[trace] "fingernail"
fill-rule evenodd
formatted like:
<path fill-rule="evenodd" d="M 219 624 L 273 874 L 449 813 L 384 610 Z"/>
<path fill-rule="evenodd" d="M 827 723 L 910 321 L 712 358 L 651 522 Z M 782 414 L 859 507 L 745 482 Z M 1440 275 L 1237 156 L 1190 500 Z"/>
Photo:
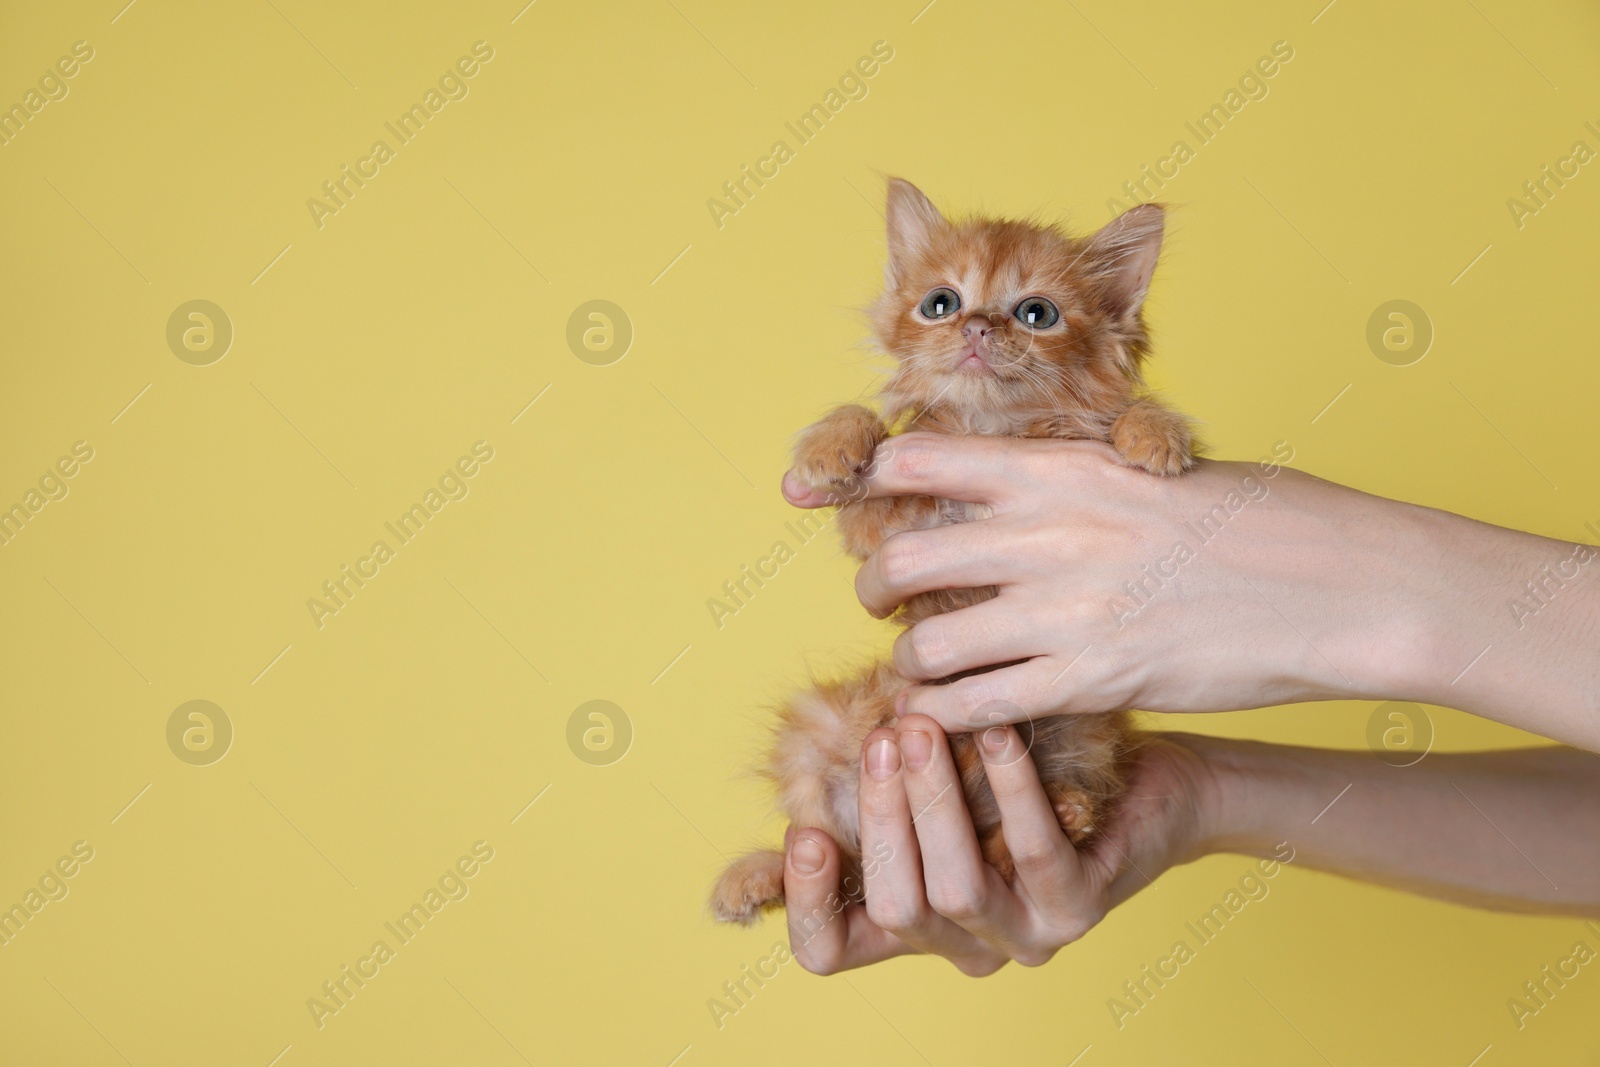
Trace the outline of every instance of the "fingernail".
<path fill-rule="evenodd" d="M 900 735 L 899 742 L 906 766 L 911 770 L 916 771 L 922 769 L 928 762 L 931 752 L 931 740 L 927 732 L 912 730 Z"/>
<path fill-rule="evenodd" d="M 1002 727 L 991 727 L 983 732 L 982 737 L 984 747 L 993 754 L 999 754 L 1005 751 L 1009 742 L 1008 732 Z"/>
<path fill-rule="evenodd" d="M 893 706 L 893 712 L 897 718 L 902 717 L 906 714 L 906 705 L 909 693 L 909 689 L 904 689 L 896 694 Z"/>
<path fill-rule="evenodd" d="M 801 839 L 793 845 L 791 852 L 791 862 L 796 871 L 805 874 L 812 874 L 821 869 L 825 860 L 824 852 L 815 841 L 808 837 Z"/>
<path fill-rule="evenodd" d="M 899 752 L 894 742 L 889 739 L 880 739 L 869 747 L 867 761 L 869 774 L 876 779 L 885 779 L 893 775 L 899 766 Z"/>

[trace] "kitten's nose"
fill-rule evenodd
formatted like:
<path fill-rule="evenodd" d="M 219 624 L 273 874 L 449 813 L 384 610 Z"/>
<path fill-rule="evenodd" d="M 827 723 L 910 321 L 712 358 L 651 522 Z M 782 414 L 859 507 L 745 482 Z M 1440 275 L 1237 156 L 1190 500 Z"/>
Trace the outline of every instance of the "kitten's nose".
<path fill-rule="evenodd" d="M 998 324 L 995 320 L 996 316 L 992 314 L 975 313 L 964 325 L 962 330 L 969 341 L 975 344 L 995 329 Z"/>

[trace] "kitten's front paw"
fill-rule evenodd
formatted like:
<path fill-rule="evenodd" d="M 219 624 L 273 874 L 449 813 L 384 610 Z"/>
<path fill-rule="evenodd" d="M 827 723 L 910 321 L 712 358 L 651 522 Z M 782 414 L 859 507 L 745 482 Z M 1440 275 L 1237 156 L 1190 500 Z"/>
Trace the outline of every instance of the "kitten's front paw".
<path fill-rule="evenodd" d="M 801 482 L 815 491 L 848 495 L 859 484 L 858 471 L 867 464 L 886 435 L 883 425 L 875 413 L 858 405 L 849 405 L 837 409 L 802 433 L 795 450 L 794 473 Z"/>
<path fill-rule="evenodd" d="M 1186 418 L 1149 401 L 1141 401 L 1122 414 L 1111 428 L 1111 443 L 1126 464 L 1142 468 L 1156 475 L 1171 476 L 1187 471 L 1194 464 L 1192 436 Z"/>
<path fill-rule="evenodd" d="M 754 924 L 764 910 L 781 906 L 784 901 L 783 869 L 785 854 L 777 851 L 760 851 L 741 857 L 718 878 L 712 889 L 709 905 L 712 915 L 717 921 L 748 926 Z"/>

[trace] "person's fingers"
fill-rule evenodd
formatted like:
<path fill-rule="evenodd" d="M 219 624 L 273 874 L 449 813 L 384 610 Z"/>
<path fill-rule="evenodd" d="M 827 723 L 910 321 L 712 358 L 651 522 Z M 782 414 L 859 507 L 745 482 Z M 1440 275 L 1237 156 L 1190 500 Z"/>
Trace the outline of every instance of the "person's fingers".
<path fill-rule="evenodd" d="M 898 674 L 914 681 L 929 681 L 944 678 L 964 670 L 1029 659 L 1047 651 L 1043 637 L 1006 601 L 1004 592 L 1001 597 L 980 604 L 928 618 L 905 630 L 896 639 L 893 649 L 893 661 Z"/>
<path fill-rule="evenodd" d="M 904 942 L 873 924 L 860 906 L 848 904 L 840 890 L 842 863 L 838 846 L 827 833 L 812 828 L 786 834 L 786 858 L 784 872 L 785 902 L 791 951 L 801 966 L 812 973 L 823 974 L 863 966 L 912 951 Z"/>
<path fill-rule="evenodd" d="M 785 905 L 791 950 L 804 968 L 815 973 L 830 973 L 842 967 L 846 958 L 847 934 L 845 924 L 836 921 L 829 905 L 840 898 L 841 859 L 838 847 L 829 835 L 817 830 L 807 829 L 788 834 L 784 872 Z"/>
<path fill-rule="evenodd" d="M 959 774 L 944 733 L 934 721 L 922 716 L 908 716 L 896 724 L 905 771 L 905 791 L 923 861 L 924 883 L 929 900 L 943 915 L 951 913 L 938 905 L 944 900 L 962 893 L 986 893 L 989 887 L 982 875 L 985 866 L 965 803 Z"/>
<path fill-rule="evenodd" d="M 832 494 L 806 486 L 792 470 L 785 473 L 781 483 L 781 491 L 787 501 L 793 506 L 807 508 L 815 508 L 838 504 L 840 501 Z"/>
<path fill-rule="evenodd" d="M 1026 744 L 1014 727 L 991 726 L 975 735 L 988 781 L 1000 812 L 1002 835 L 1023 889 L 1038 914 L 1060 921 L 1081 911 L 1084 880 L 1079 855 L 1060 827 L 1058 816 L 1040 780 Z"/>
<path fill-rule="evenodd" d="M 920 859 L 902 779 L 900 754 L 893 730 L 879 729 L 870 734 L 863 747 L 861 776 L 858 793 L 859 821 L 862 855 L 885 856 L 890 859 L 865 872 L 868 912 L 875 922 L 916 944 L 931 943 L 933 930 L 938 926 L 937 918 L 927 909 L 921 875 Z"/>
<path fill-rule="evenodd" d="M 858 797 L 861 845 L 865 871 L 866 913 L 873 923 L 917 949 L 949 958 L 968 973 L 986 973 L 992 969 L 993 949 L 931 908 L 927 900 L 923 880 L 921 856 L 906 795 L 900 752 L 894 730 L 878 729 L 864 743 Z M 987 966 L 988 970 L 975 971 L 968 968 Z"/>
<path fill-rule="evenodd" d="M 909 433 L 890 437 L 879 446 L 872 460 L 862 469 L 864 496 L 925 495 L 968 502 L 1003 505 L 1035 481 L 1036 465 L 1026 446 L 1009 437 L 955 436 L 927 433 Z"/>
<path fill-rule="evenodd" d="M 1040 656 L 1023 663 L 967 677 L 948 684 L 910 686 L 897 695 L 895 709 L 897 715 L 922 714 L 934 719 L 948 732 L 969 732 L 1000 724 L 1021 722 L 1028 717 L 1062 712 L 1072 694 L 1067 682 L 1072 661 L 1062 662 L 1055 657 Z M 1098 711 L 1122 710 L 1110 708 L 1094 708 Z"/>
<path fill-rule="evenodd" d="M 994 436 L 958 436 L 913 431 L 887 438 L 861 470 L 860 483 L 848 498 L 921 495 L 993 505 L 999 511 L 1028 488 L 1037 484 L 1046 469 L 1058 480 L 1068 469 L 1092 477 L 1125 470 L 1111 446 L 1097 441 L 1042 439 L 1021 440 Z M 781 482 L 784 496 L 795 506 L 812 508 L 842 504 L 839 494 L 808 488 L 790 470 Z M 1062 464 L 1062 457 L 1070 457 L 1078 462 Z"/>
<path fill-rule="evenodd" d="M 960 776 L 944 733 L 934 721 L 922 716 L 909 716 L 898 723 L 900 746 L 905 766 L 905 790 L 913 815 L 913 825 L 921 853 L 926 897 L 934 911 L 1014 956 L 1026 916 L 1021 914 L 1019 901 L 996 871 L 984 862 L 965 800 Z"/>
<path fill-rule="evenodd" d="M 987 519 L 924 530 L 903 531 L 888 537 L 857 571 L 855 585 L 859 601 L 876 617 L 884 618 L 917 593 L 940 589 L 967 589 L 1008 582 L 1017 576 L 1018 557 L 997 544 L 995 529 Z"/>

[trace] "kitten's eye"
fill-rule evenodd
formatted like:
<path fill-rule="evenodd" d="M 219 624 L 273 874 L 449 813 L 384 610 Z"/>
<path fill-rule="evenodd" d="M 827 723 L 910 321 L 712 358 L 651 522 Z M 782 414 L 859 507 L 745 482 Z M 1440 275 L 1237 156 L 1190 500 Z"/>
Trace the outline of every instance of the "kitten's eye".
<path fill-rule="evenodd" d="M 952 289 L 940 287 L 930 292 L 924 299 L 920 306 L 920 311 L 923 316 L 930 319 L 939 319 L 949 316 L 959 309 L 961 305 L 959 296 Z"/>
<path fill-rule="evenodd" d="M 1059 312 L 1051 302 L 1042 298 L 1034 297 L 1026 299 L 1019 304 L 1014 313 L 1018 320 L 1033 329 L 1043 329 L 1054 325 L 1059 319 Z"/>

